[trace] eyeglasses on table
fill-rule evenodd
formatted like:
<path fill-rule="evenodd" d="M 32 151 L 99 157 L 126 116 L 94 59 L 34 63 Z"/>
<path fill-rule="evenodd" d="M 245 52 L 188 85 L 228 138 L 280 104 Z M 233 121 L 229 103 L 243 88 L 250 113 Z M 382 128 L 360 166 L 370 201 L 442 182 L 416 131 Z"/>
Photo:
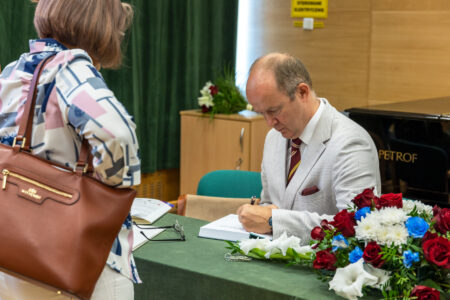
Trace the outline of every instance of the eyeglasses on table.
<path fill-rule="evenodd" d="M 140 235 L 141 234 L 149 241 L 186 241 L 184 231 L 183 225 L 179 224 L 178 220 L 175 220 L 175 222 L 173 225 L 161 226 L 153 226 L 150 224 L 137 224 L 137 223 L 133 221 L 133 224 L 140 229 L 146 229 L 144 230 L 155 229 L 174 229 L 174 230 L 179 236 L 179 238 L 158 239 L 151 239 L 147 237 L 143 231 L 140 231 Z"/>

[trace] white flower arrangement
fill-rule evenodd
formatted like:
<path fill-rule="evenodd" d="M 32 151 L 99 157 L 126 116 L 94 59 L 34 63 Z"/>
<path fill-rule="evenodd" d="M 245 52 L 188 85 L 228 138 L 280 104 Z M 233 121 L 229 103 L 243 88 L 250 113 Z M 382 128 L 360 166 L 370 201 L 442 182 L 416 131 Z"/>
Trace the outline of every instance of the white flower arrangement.
<path fill-rule="evenodd" d="M 388 245 L 392 244 L 397 245 L 405 244 L 407 242 L 408 232 L 404 224 L 407 218 L 405 211 L 394 207 L 386 207 L 368 214 L 359 221 L 357 221 L 357 227 L 355 227 L 355 235 L 358 240 L 365 241 L 369 241 L 373 240 L 382 245 Z"/>
<path fill-rule="evenodd" d="M 208 108 L 208 109 L 214 106 L 213 96 L 211 92 L 211 87 L 213 87 L 213 84 L 209 80 L 205 85 L 200 91 L 201 95 L 201 97 L 198 97 L 198 102 L 199 106 Z"/>
<path fill-rule="evenodd" d="M 255 249 L 259 249 L 265 253 L 264 255 L 267 260 L 274 256 L 274 254 L 281 254 L 286 257 L 288 248 L 290 248 L 299 254 L 303 254 L 307 255 L 313 252 L 312 248 L 309 246 L 301 246 L 301 241 L 298 237 L 292 236 L 288 237 L 285 231 L 278 239 L 272 241 L 268 238 L 260 239 L 250 239 L 244 240 L 239 242 L 239 247 L 247 256 L 251 250 Z"/>
<path fill-rule="evenodd" d="M 450 292 L 450 285 L 448 281 L 450 274 L 450 209 L 429 206 L 418 201 L 403 199 L 401 194 L 386 194 L 376 197 L 373 193 L 373 189 L 366 189 L 352 200 L 354 206 L 343 210 L 334 216 L 332 221 L 324 220 L 310 232 L 312 240 L 309 246 L 301 246 L 300 239 L 284 234 L 274 241 L 264 240 L 254 240 L 242 241 L 238 244 L 227 242 L 234 253 L 241 253 L 254 258 L 275 261 L 283 261 L 294 264 L 312 265 L 322 280 L 329 280 L 329 288 L 346 299 L 355 300 L 369 291 L 364 287 L 380 290 L 385 299 L 416 299 L 420 300 L 437 299 Z"/>
<path fill-rule="evenodd" d="M 329 288 L 334 290 L 337 294 L 347 299 L 353 300 L 357 300 L 357 297 L 363 297 L 362 290 L 363 286 L 374 286 L 378 283 L 378 278 L 372 275 L 364 269 L 363 263 L 363 259 L 361 259 L 355 263 L 350 264 L 344 268 L 337 269 L 334 277 L 329 283 Z"/>

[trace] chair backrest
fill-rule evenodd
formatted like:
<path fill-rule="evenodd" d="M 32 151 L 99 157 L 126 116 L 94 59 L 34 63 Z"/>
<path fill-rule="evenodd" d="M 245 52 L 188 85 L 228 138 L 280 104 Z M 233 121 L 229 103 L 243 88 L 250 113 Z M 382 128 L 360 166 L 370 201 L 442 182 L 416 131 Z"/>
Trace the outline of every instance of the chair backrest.
<path fill-rule="evenodd" d="M 237 198 L 223 197 L 203 196 L 197 195 L 185 194 L 179 196 L 177 203 L 177 214 L 198 219 L 209 221 L 216 220 L 229 214 L 236 214 L 238 208 L 242 205 L 250 202 L 251 198 Z"/>
<path fill-rule="evenodd" d="M 253 196 L 260 198 L 262 188 L 260 172 L 236 170 L 216 170 L 218 171 L 213 171 L 206 174 L 200 179 L 197 191 L 197 195 L 220 197 L 239 198 L 249 198 Z"/>

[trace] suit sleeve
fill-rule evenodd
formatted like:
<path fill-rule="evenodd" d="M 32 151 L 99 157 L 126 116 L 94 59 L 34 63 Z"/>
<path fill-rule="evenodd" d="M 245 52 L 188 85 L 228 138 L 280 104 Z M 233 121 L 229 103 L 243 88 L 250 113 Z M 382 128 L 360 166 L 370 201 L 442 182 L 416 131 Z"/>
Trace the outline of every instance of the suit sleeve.
<path fill-rule="evenodd" d="M 333 185 L 333 189 L 336 199 L 337 209 L 342 210 L 348 207 L 349 202 L 358 194 L 367 188 L 374 188 L 374 192 L 377 196 L 381 192 L 381 188 L 379 168 L 379 162 L 375 145 L 366 131 L 362 130 L 347 138 L 343 137 L 339 138 L 343 141 L 341 147 L 336 156 L 336 162 L 332 170 Z"/>
<path fill-rule="evenodd" d="M 335 205 L 339 211 L 348 207 L 354 197 L 368 187 L 373 187 L 376 194 L 380 191 L 379 168 L 375 147 L 369 135 L 364 132 L 357 133 L 347 138 L 343 136 L 337 137 L 340 141 L 339 146 L 332 150 L 338 153 L 332 158 L 333 164 L 332 173 L 323 175 L 332 177 L 332 194 L 328 197 L 329 205 Z M 282 209 L 272 210 L 273 233 L 275 238 L 279 237 L 283 232 L 300 237 L 303 244 L 308 244 L 311 238 L 310 233 L 315 226 L 319 226 L 321 221 L 325 219 L 332 220 L 333 216 L 315 212 L 303 211 L 295 211 Z"/>

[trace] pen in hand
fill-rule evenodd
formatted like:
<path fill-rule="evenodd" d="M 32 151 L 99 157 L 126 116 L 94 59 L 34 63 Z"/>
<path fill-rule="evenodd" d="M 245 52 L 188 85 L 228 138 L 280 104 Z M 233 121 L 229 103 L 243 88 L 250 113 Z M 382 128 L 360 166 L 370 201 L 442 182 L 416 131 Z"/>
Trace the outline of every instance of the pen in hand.
<path fill-rule="evenodd" d="M 250 203 L 251 205 L 255 205 L 256 203 L 256 198 L 257 197 L 253 196 L 252 195 Z"/>

